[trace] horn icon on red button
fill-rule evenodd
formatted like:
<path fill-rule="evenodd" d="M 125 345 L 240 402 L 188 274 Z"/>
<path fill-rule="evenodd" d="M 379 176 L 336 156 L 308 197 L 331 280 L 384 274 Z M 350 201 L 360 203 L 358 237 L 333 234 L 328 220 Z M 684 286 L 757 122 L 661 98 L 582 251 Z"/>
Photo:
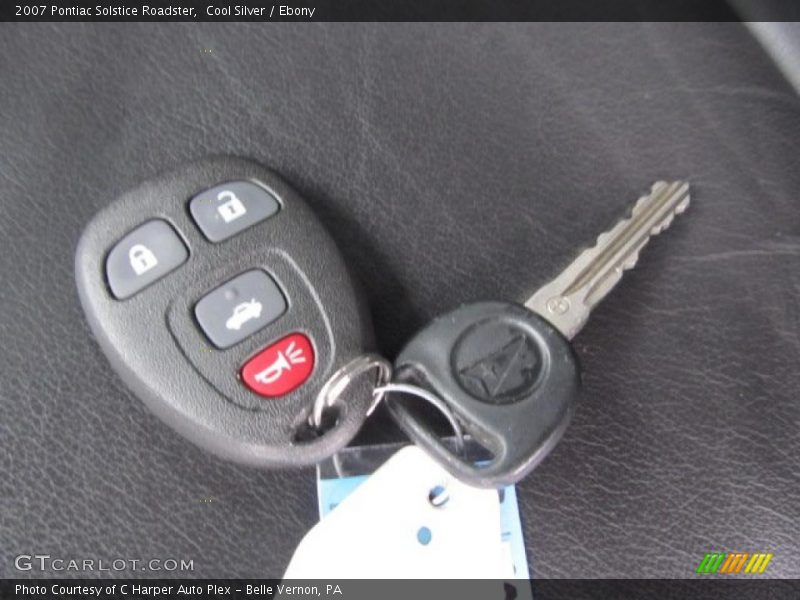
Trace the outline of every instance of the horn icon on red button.
<path fill-rule="evenodd" d="M 259 395 L 270 398 L 280 397 L 287 394 L 301 386 L 309 377 L 313 370 L 315 359 L 313 349 L 309 339 L 305 335 L 298 333 L 293 333 L 277 341 L 250 359 L 243 367 L 241 371 L 241 379 L 247 387 Z"/>

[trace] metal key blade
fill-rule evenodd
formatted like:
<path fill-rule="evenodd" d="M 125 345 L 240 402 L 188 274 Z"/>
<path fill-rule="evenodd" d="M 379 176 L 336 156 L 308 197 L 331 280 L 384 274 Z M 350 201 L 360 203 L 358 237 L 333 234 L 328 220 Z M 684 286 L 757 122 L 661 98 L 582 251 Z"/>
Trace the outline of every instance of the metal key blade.
<path fill-rule="evenodd" d="M 689 206 L 689 183 L 681 181 L 669 183 L 660 181 L 653 184 L 650 194 L 639 199 L 634 206 L 629 217 L 620 221 L 613 228 L 599 236 L 596 244 L 583 252 L 556 278 L 542 287 L 525 303 L 526 307 L 542 316 L 550 322 L 569 339 L 573 338 L 585 324 L 593 307 L 611 291 L 621 278 L 624 271 L 633 267 L 637 262 L 639 253 L 651 236 L 656 235 L 668 227 L 676 215 L 681 213 Z"/>

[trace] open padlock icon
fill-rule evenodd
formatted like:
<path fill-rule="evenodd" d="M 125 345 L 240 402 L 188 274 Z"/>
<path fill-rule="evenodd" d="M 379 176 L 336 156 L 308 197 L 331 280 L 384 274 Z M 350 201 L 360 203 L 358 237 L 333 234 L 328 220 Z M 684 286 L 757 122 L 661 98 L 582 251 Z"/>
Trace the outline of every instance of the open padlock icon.
<path fill-rule="evenodd" d="M 225 223 L 229 223 L 246 214 L 246 208 L 239 198 L 233 192 L 228 190 L 224 190 L 217 195 L 217 200 L 223 203 L 217 206 L 217 211 Z"/>

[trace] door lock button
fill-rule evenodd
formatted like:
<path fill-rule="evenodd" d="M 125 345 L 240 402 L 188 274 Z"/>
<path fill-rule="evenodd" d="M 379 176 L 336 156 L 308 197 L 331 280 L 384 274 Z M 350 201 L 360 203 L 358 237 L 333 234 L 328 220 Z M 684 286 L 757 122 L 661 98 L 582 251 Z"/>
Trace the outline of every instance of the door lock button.
<path fill-rule="evenodd" d="M 213 344 L 220 349 L 227 348 L 239 342 L 272 322 L 285 312 L 287 305 L 283 295 L 275 282 L 263 271 L 255 269 L 243 273 L 205 295 L 195 306 L 195 316 L 202 329 Z"/>
<path fill-rule="evenodd" d="M 106 261 L 106 274 L 108 283 L 114 296 L 120 300 L 132 296 L 184 263 L 188 257 L 188 250 L 174 229 L 166 222 L 160 219 L 147 222 L 130 232 L 117 243 L 110 252 Z"/>
<path fill-rule="evenodd" d="M 234 181 L 205 190 L 190 200 L 189 209 L 194 220 L 205 236 L 212 242 L 220 242 L 277 213 L 280 207 L 276 198 L 264 188 L 249 181 Z"/>

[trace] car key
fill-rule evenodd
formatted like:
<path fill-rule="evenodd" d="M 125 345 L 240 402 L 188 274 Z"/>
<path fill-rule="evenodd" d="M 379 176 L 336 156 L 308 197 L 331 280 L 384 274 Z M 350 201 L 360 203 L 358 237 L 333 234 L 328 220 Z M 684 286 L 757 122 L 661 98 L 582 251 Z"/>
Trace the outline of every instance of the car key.
<path fill-rule="evenodd" d="M 434 320 L 405 346 L 395 361 L 396 381 L 417 384 L 439 396 L 461 428 L 490 453 L 492 458 L 477 465 L 444 445 L 406 399 L 393 394 L 386 403 L 392 416 L 409 437 L 437 458 L 452 474 L 469 483 L 485 487 L 500 486 L 516 482 L 533 469 L 558 442 L 570 420 L 580 385 L 579 366 L 569 342 L 585 323 L 592 308 L 612 290 L 626 269 L 632 268 L 648 239 L 667 228 L 675 215 L 683 212 L 689 204 L 689 185 L 684 182 L 656 182 L 649 195 L 640 198 L 628 216 L 598 238 L 595 246 L 582 252 L 560 275 L 537 291 L 523 306 L 505 302 L 484 302 L 465 305 Z"/>
<path fill-rule="evenodd" d="M 365 305 L 334 242 L 300 196 L 271 171 L 249 161 L 222 157 L 198 162 L 140 186 L 99 213 L 85 229 L 76 254 L 76 277 L 80 298 L 89 323 L 103 351 L 127 385 L 163 420 L 199 445 L 234 461 L 261 466 L 313 465 L 347 444 L 359 429 L 373 400 L 372 383 L 356 381 L 329 415 L 324 436 L 308 421 L 318 393 L 334 374 L 370 349 L 374 339 Z"/>

